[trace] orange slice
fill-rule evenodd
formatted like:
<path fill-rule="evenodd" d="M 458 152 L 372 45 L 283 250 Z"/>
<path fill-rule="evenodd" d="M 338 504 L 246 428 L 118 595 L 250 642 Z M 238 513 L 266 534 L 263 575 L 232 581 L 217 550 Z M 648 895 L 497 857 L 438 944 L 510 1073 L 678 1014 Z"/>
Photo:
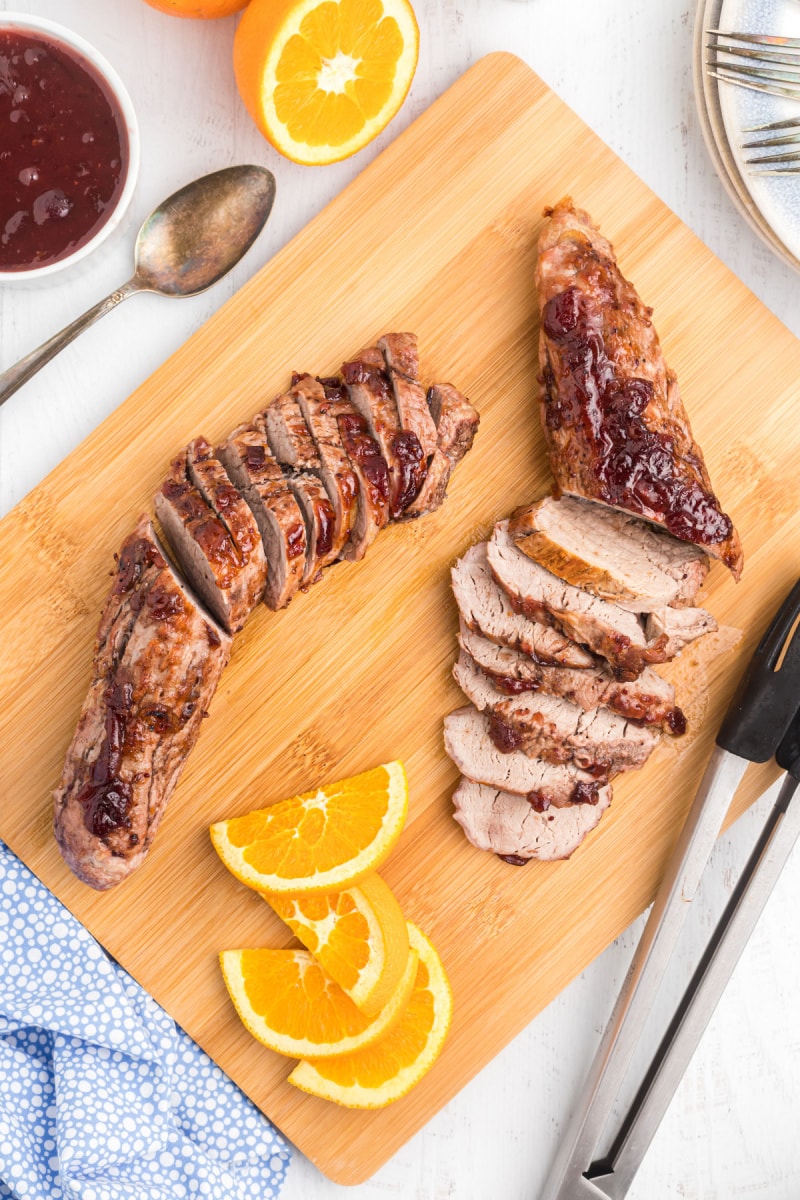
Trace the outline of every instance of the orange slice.
<path fill-rule="evenodd" d="M 408 794 L 406 774 L 402 763 L 390 762 L 359 775 L 277 803 L 268 808 L 212 825 L 210 832 L 213 844 L 226 866 L 243 883 L 260 891 L 280 894 L 335 891 L 346 888 L 377 868 L 386 858 L 399 837 L 407 813 Z"/>
<path fill-rule="evenodd" d="M 410 952 L 405 972 L 389 1004 L 374 1018 L 367 1017 L 326 973 L 310 952 L 302 950 L 246 949 L 225 951 L 220 956 L 224 980 L 241 1020 L 252 1035 L 265 1045 L 281 1054 L 295 1057 L 336 1055 L 362 1048 L 383 1035 L 400 1016 L 409 998 L 417 972 L 418 954 Z"/>
<path fill-rule="evenodd" d="M 393 893 L 379 875 L 372 873 L 347 890 L 319 895 L 295 896 L 264 895 L 265 899 L 361 1011 L 375 1017 L 389 1002 L 399 985 L 407 967 L 409 952 L 409 940 L 405 918 Z"/>
<path fill-rule="evenodd" d="M 145 0 L 150 6 L 164 13 L 178 17 L 208 19 L 224 17 L 238 12 L 246 6 L 248 0 Z"/>
<path fill-rule="evenodd" d="M 233 58 L 236 80 L 241 97 L 259 129 L 280 152 L 296 162 L 312 165 L 333 163 L 360 150 L 384 128 L 399 109 L 409 89 L 417 65 L 419 42 L 418 26 L 409 0 L 251 0 L 235 33 Z"/>
<path fill-rule="evenodd" d="M 452 1013 L 452 993 L 441 961 L 433 946 L 417 927 L 409 922 L 408 929 L 412 952 L 416 951 L 419 957 L 413 991 L 400 1017 L 380 1039 L 361 1049 L 338 1057 L 301 1061 L 289 1077 L 289 1082 L 304 1091 L 347 1107 L 360 1108 L 382 1108 L 407 1093 L 430 1068 L 440 1052 L 450 1025 Z"/>

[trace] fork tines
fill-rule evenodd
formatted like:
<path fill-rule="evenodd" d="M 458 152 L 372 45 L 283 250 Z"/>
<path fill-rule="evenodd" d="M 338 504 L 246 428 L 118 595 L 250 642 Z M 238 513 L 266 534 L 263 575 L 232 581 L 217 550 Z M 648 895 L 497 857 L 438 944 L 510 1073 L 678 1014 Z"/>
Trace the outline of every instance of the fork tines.
<path fill-rule="evenodd" d="M 707 42 L 707 48 L 714 55 L 705 62 L 709 75 L 721 81 L 761 93 L 800 100 L 800 39 L 711 29 L 706 31 L 707 36 L 718 40 Z M 745 129 L 743 133 L 767 135 L 741 144 L 742 150 L 776 151 L 749 157 L 745 160 L 752 173 L 778 175 L 800 173 L 800 116 Z"/>
<path fill-rule="evenodd" d="M 712 29 L 706 31 L 707 36 L 717 39 L 707 43 L 707 49 L 714 55 L 705 62 L 709 75 L 719 80 L 757 92 L 800 100 L 800 38 L 789 38 L 766 35 L 724 31 Z"/>

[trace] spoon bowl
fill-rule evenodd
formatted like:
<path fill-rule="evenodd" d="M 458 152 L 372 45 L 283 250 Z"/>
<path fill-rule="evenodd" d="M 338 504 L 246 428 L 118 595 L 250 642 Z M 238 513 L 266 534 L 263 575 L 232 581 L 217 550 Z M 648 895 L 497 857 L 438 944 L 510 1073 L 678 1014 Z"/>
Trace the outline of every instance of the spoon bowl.
<path fill-rule="evenodd" d="M 165 199 L 145 220 L 136 239 L 134 272 L 129 280 L 0 376 L 0 405 L 83 331 L 132 294 L 144 291 L 174 298 L 192 297 L 212 287 L 240 261 L 262 230 L 270 214 L 275 196 L 275 179 L 271 172 L 254 164 L 226 168 L 197 179 Z"/>
<path fill-rule="evenodd" d="M 154 210 L 142 225 L 136 240 L 134 277 L 139 281 L 139 289 L 174 297 L 184 297 L 199 294 L 216 283 L 233 268 L 254 242 L 269 216 L 275 196 L 275 177 L 266 169 L 251 165 L 242 165 L 224 169 L 205 176 L 177 191 Z"/>

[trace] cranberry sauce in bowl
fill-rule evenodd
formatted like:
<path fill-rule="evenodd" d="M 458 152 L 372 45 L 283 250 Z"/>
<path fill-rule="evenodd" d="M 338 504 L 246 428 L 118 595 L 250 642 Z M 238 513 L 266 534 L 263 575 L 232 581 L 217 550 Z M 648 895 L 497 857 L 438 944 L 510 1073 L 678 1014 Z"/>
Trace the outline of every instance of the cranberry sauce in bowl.
<path fill-rule="evenodd" d="M 115 71 L 86 41 L 69 31 L 43 19 L 8 13 L 0 15 L 0 281 L 38 279 L 84 257 L 120 223 L 133 191 L 138 165 L 138 134 L 131 102 Z"/>

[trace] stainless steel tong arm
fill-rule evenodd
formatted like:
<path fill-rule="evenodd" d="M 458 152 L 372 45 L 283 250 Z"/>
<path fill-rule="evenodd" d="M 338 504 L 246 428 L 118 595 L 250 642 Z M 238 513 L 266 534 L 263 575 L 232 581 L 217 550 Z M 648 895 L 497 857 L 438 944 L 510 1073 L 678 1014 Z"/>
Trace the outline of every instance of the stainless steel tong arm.
<path fill-rule="evenodd" d="M 571 1119 L 541 1200 L 601 1200 L 615 1194 L 601 1189 L 584 1174 L 592 1160 L 625 1077 L 638 1042 L 642 1026 L 653 1005 L 664 971 L 677 943 L 688 911 L 733 795 L 749 763 L 716 745 L 677 843 L 596 1056 L 577 1108 Z"/>

